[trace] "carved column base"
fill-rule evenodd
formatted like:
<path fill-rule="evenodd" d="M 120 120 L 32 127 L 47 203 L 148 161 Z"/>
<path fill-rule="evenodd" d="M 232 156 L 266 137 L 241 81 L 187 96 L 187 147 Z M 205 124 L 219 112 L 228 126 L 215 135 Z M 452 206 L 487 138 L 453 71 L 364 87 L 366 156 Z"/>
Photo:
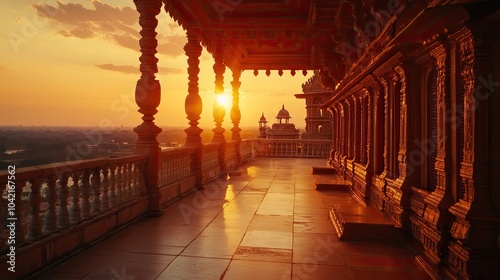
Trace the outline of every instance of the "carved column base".
<path fill-rule="evenodd" d="M 161 203 L 160 205 L 161 199 L 161 194 L 160 194 L 158 189 L 153 190 L 148 190 L 149 195 L 148 200 L 148 209 L 146 213 L 147 216 L 154 217 L 158 217 L 163 215 L 164 213 L 163 209 L 161 207 Z"/>
<path fill-rule="evenodd" d="M 228 172 L 225 157 L 226 151 L 226 147 L 227 143 L 225 141 L 220 143 L 218 155 L 220 168 L 221 174 L 222 175 L 224 176 L 228 174 Z"/>
<path fill-rule="evenodd" d="M 407 228 L 409 223 L 409 218 L 411 210 L 410 207 L 410 189 L 402 178 L 399 178 L 393 181 L 386 179 L 387 184 L 386 193 L 387 202 L 386 205 L 386 212 L 391 218 L 394 223 L 395 227 L 403 228 Z"/>
<path fill-rule="evenodd" d="M 161 165 L 160 158 L 161 150 L 157 141 L 156 137 L 162 130 L 153 123 L 151 122 L 145 122 L 133 129 L 138 135 L 138 140 L 136 143 L 136 153 L 148 154 L 148 158 L 144 172 L 144 178 L 149 199 L 147 215 L 154 216 L 159 216 L 163 214 L 163 211 L 160 206 L 161 195 L 159 192 L 158 186 L 159 170 Z"/>
<path fill-rule="evenodd" d="M 360 198 L 364 200 L 368 198 L 369 194 L 369 190 L 371 185 L 371 175 L 364 165 L 359 164 L 355 164 L 354 168 L 353 185 L 353 190 L 356 195 Z"/>
<path fill-rule="evenodd" d="M 380 210 L 383 211 L 385 210 L 385 200 L 386 202 L 385 193 L 385 181 L 384 179 L 377 176 L 372 179 L 372 185 L 370 191 L 370 202 L 376 207 Z"/>

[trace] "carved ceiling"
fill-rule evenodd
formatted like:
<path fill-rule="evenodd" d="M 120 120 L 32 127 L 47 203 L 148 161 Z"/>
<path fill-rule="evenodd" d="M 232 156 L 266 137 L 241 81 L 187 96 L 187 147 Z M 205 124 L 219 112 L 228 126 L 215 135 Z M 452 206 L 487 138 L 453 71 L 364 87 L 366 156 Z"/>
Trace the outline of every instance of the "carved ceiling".
<path fill-rule="evenodd" d="M 291 70 L 292 75 L 305 70 L 322 69 L 321 80 L 326 88 L 333 89 L 349 73 L 353 73 L 367 66 L 373 60 L 371 56 L 378 54 L 392 42 L 411 44 L 419 44 L 432 35 L 436 28 L 431 29 L 427 28 L 431 22 L 440 28 L 446 27 L 446 17 L 453 17 L 457 15 L 449 12 L 456 3 L 467 2 L 480 2 L 484 0 L 163 0 L 166 12 L 186 30 L 195 27 L 201 30 L 200 42 L 212 55 L 218 49 L 224 53 L 224 64 L 232 69 L 251 70 L 256 74 L 262 69 L 267 74 L 276 69 L 280 75 L 286 70 Z M 441 6 L 447 7 L 432 10 L 428 8 Z M 407 29 L 411 22 L 412 27 Z"/>
<path fill-rule="evenodd" d="M 190 1 L 180 0 L 165 0 L 165 9 L 185 30 L 194 24 L 202 28 L 202 43 L 212 54 L 219 43 L 224 46 L 224 63 L 231 68 L 238 68 L 242 70 L 309 70 L 316 69 L 322 66 L 322 46 L 330 46 L 334 41 L 334 37 L 339 31 L 337 22 L 345 17 L 350 17 L 351 9 L 343 0 L 212 0 L 194 0 Z"/>

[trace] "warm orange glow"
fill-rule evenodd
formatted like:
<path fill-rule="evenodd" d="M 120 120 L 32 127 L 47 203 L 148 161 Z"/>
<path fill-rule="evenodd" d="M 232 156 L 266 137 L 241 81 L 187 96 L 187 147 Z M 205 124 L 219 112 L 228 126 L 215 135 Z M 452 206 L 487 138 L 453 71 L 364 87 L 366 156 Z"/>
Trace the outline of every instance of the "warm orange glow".
<path fill-rule="evenodd" d="M 230 109 L 230 107 L 232 100 L 230 96 L 226 94 L 218 94 L 216 97 L 216 101 L 218 104 L 223 106 L 226 110 Z"/>
<path fill-rule="evenodd" d="M 135 86 L 139 76 L 139 16 L 132 2 L 72 0 L 59 4 L 46 4 L 30 1 L 37 4 L 30 5 L 23 1 L 0 1 L 0 11 L 10 11 L 0 18 L 0 30 L 9 36 L 0 36 L 0 58 L 0 97 L 2 108 L 0 112 L 0 125 L 35 125 L 102 126 L 109 127 L 136 126 L 142 122 L 135 99 Z M 155 122 L 160 126 L 189 126 L 186 118 L 185 101 L 188 90 L 187 62 L 183 47 L 186 41 L 185 31 L 163 11 L 157 17 L 160 23 L 158 28 L 159 50 L 157 54 L 159 70 L 156 76 L 162 86 L 162 96 Z M 256 77 L 252 71 L 248 70 L 241 73 L 238 104 L 241 114 L 240 127 L 257 128 L 262 112 L 271 118 L 280 110 L 283 102 L 290 112 L 297 127 L 303 127 L 305 115 L 304 100 L 296 99 L 293 94 L 301 92 L 301 85 L 309 76 L 296 75 L 292 77 L 288 70 L 280 77 L 274 69 L 269 77 L 262 72 Z M 200 61 L 198 86 L 203 108 L 199 122 L 199 127 L 213 127 L 213 106 L 215 101 L 213 61 L 212 56 L 204 49 Z M 228 130 L 231 126 L 230 111 L 232 107 L 232 73 L 228 69 L 224 75 L 224 92 L 216 101 L 225 108 L 224 126 Z M 116 14 L 112 21 L 116 32 L 110 35 L 108 25 L 99 25 L 100 19 L 108 16 L 111 9 Z M 68 22 L 66 17 L 73 17 L 74 21 Z M 71 33 L 77 29 L 81 33 Z"/>

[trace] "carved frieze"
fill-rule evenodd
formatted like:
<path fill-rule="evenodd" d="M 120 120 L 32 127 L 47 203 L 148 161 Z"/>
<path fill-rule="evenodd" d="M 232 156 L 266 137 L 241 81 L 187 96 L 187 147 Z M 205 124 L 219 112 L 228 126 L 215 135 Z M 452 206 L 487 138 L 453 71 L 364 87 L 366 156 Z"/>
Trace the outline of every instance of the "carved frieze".
<path fill-rule="evenodd" d="M 379 78 L 378 80 L 381 85 L 381 90 L 383 90 L 384 98 L 384 149 L 383 153 L 384 163 L 384 169 L 382 174 L 387 174 L 388 168 L 388 157 L 389 141 L 388 143 L 389 137 L 389 90 L 387 81 L 383 78 Z"/>
<path fill-rule="evenodd" d="M 400 85 L 400 90 L 399 94 L 400 100 L 400 118 L 399 122 L 400 128 L 399 151 L 398 155 L 399 165 L 399 178 L 406 178 L 406 161 L 407 139 L 407 95 L 406 91 L 407 85 L 405 72 L 401 66 L 397 66 L 393 69 L 397 74 Z"/>
<path fill-rule="evenodd" d="M 461 38 L 460 45 L 461 69 L 461 78 L 464 84 L 464 137 L 463 161 L 465 162 L 472 163 L 474 159 L 473 140 L 473 113 L 475 109 L 474 88 L 474 53 L 473 38 L 470 31 L 466 31 L 463 38 Z"/>
<path fill-rule="evenodd" d="M 436 87 L 437 111 L 437 145 L 437 157 L 442 159 L 445 155 L 445 125 L 446 121 L 445 119 L 446 115 L 445 92 L 446 68 L 445 62 L 446 58 L 446 49 L 441 45 L 431 51 L 431 55 L 435 61 L 435 67 L 437 72 Z"/>

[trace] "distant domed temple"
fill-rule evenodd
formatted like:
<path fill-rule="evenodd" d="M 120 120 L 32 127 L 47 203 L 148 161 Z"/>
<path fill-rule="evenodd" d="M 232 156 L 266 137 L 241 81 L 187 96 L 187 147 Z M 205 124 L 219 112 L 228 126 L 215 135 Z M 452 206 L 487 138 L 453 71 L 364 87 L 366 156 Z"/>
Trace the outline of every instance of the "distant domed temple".
<path fill-rule="evenodd" d="M 273 124 L 271 128 L 266 126 L 267 121 L 263 113 L 259 121 L 259 132 L 260 130 L 259 138 L 278 139 L 300 139 L 300 134 L 298 129 L 296 129 L 294 124 L 290 122 L 291 117 L 289 112 L 285 108 L 283 103 L 281 110 L 278 113 L 276 117 L 276 123 Z"/>

